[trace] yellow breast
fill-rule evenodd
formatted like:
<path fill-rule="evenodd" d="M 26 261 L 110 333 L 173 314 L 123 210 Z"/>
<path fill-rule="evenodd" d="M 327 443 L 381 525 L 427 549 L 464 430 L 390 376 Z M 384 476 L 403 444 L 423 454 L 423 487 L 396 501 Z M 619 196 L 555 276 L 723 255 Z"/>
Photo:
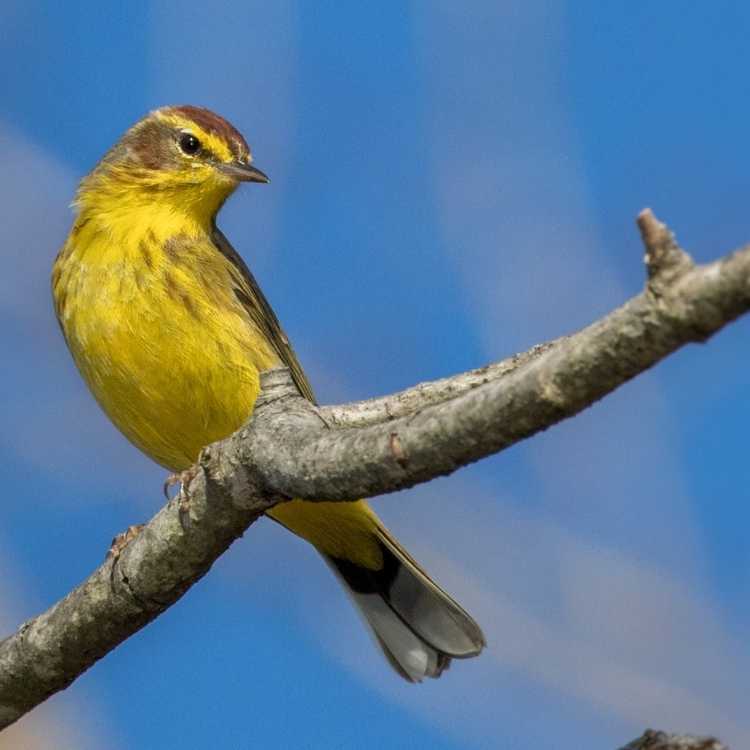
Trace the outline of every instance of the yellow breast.
<path fill-rule="evenodd" d="M 182 470 L 195 461 L 202 446 L 231 434 L 249 417 L 259 390 L 259 372 L 279 364 L 279 357 L 248 318 L 233 291 L 227 260 L 214 246 L 208 233 L 198 225 L 173 224 L 172 217 L 161 217 L 142 227 L 108 225 L 81 215 L 56 263 L 53 275 L 53 292 L 58 316 L 69 347 L 79 369 L 98 402 L 118 428 L 141 450 L 171 471 Z"/>

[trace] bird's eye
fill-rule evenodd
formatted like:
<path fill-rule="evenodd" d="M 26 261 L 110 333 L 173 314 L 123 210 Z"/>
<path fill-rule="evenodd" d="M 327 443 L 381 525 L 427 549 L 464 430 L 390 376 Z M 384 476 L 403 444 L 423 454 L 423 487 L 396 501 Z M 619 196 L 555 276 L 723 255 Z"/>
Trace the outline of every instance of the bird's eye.
<path fill-rule="evenodd" d="M 201 146 L 200 141 L 193 135 L 189 133 L 185 133 L 180 136 L 179 143 L 180 148 L 186 155 L 194 155 L 200 150 Z"/>

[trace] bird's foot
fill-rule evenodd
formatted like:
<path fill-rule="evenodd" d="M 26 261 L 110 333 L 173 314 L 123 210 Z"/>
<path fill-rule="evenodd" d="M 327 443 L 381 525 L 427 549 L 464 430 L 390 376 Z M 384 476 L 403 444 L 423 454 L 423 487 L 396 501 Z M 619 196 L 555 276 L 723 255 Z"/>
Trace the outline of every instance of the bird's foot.
<path fill-rule="evenodd" d="M 126 531 L 121 533 L 114 537 L 105 559 L 112 559 L 115 563 L 125 548 L 140 532 L 144 528 L 145 524 L 140 524 L 136 525 L 131 525 Z"/>
<path fill-rule="evenodd" d="M 178 496 L 178 513 L 182 529 L 186 531 L 190 524 L 190 518 L 189 514 L 190 506 L 190 501 L 189 484 L 194 479 L 197 474 L 197 470 L 194 466 L 181 472 L 172 474 L 168 476 L 164 483 L 163 489 L 166 499 L 170 500 L 169 490 L 173 486 L 179 484 L 180 488 Z"/>

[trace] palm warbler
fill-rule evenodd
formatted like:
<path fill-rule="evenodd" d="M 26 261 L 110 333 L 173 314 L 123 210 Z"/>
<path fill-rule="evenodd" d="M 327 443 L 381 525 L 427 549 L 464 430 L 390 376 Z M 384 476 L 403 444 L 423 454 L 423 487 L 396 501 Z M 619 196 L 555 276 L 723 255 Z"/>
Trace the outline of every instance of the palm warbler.
<path fill-rule="evenodd" d="M 51 280 L 56 312 L 71 354 L 96 400 L 123 434 L 148 456 L 174 473 L 184 471 L 197 460 L 201 448 L 236 431 L 248 419 L 259 391 L 259 372 L 278 366 L 288 367 L 301 394 L 314 401 L 313 391 L 277 319 L 247 266 L 214 223 L 220 207 L 241 182 L 269 182 L 251 163 L 250 149 L 241 134 L 224 119 L 201 107 L 178 106 L 158 109 L 135 124 L 80 183 L 74 205 L 78 212 L 72 229 L 55 263 Z M 333 569 L 366 619 L 390 664 L 408 681 L 439 676 L 453 658 L 476 656 L 484 646 L 483 634 L 474 620 L 425 573 L 388 532 L 365 501 L 338 503 L 291 501 L 273 508 L 267 515 L 314 545 Z"/>

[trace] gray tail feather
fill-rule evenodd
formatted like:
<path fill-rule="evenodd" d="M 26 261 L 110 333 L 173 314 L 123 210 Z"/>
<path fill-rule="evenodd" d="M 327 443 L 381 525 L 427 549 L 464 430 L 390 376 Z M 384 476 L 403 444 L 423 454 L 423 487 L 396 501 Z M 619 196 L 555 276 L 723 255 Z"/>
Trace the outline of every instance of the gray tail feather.
<path fill-rule="evenodd" d="M 379 541 L 383 555 L 383 567 L 377 570 L 369 569 L 347 560 L 326 556 L 326 560 L 338 576 L 372 630 L 377 641 L 389 662 L 402 677 L 411 682 L 421 682 L 424 677 L 438 678 L 454 658 L 468 658 L 479 654 L 486 643 L 483 634 L 477 624 L 450 596 L 437 586 L 421 568 L 385 529 L 378 529 Z"/>

